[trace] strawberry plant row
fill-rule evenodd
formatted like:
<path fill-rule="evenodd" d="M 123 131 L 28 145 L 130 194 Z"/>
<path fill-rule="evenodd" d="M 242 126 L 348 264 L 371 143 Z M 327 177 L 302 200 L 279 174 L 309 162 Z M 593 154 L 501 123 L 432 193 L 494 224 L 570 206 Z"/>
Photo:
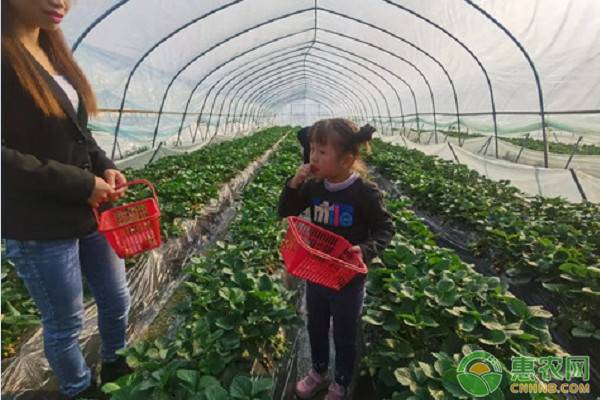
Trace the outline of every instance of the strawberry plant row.
<path fill-rule="evenodd" d="M 240 210 L 228 230 L 227 237 L 203 256 L 194 259 L 186 268 L 190 278 L 184 283 L 188 297 L 177 309 L 183 321 L 170 338 L 161 338 L 154 341 L 137 343 L 126 351 L 128 363 L 135 368 L 135 373 L 115 383 L 104 386 L 114 399 L 220 399 L 270 399 L 273 382 L 271 376 L 278 366 L 278 362 L 287 351 L 289 343 L 285 333 L 298 322 L 295 310 L 294 292 L 285 288 L 282 275 L 278 271 L 280 263 L 277 245 L 283 237 L 284 229 L 277 215 L 276 206 L 282 183 L 281 177 L 292 174 L 300 159 L 295 139 L 290 135 L 243 192 Z"/>
<path fill-rule="evenodd" d="M 391 182 L 412 198 L 417 207 L 429 213 L 443 218 L 446 222 L 475 232 L 478 237 L 471 245 L 476 255 L 488 257 L 498 273 L 504 273 L 515 282 L 535 281 L 540 283 L 547 291 L 558 295 L 561 301 L 557 323 L 570 326 L 571 333 L 576 337 L 593 338 L 600 340 L 600 328 L 594 320 L 600 310 L 600 207 L 591 203 L 571 204 L 559 198 L 525 197 L 507 181 L 494 182 L 467 168 L 420 152 L 376 141 L 373 153 L 368 160 Z"/>
<path fill-rule="evenodd" d="M 188 155 L 166 157 L 140 170 L 125 170 L 126 175 L 131 179 L 144 178 L 154 183 L 157 188 L 161 210 L 162 236 L 166 239 L 178 233 L 177 221 L 192 218 L 200 212 L 205 203 L 216 195 L 219 188 L 227 181 L 270 148 L 289 128 L 276 127 L 267 129 L 250 136 L 205 147 Z M 6 260 L 3 246 L 2 256 L 2 355 L 4 359 L 14 356 L 25 332 L 40 324 L 39 313 L 21 280 L 17 276 L 13 266 Z M 133 190 L 120 202 L 127 202 L 148 196 L 148 193 Z"/>
<path fill-rule="evenodd" d="M 548 328 L 548 320 L 552 315 L 540 307 L 530 307 L 508 292 L 506 283 L 495 277 L 483 276 L 466 264 L 451 250 L 438 247 L 431 232 L 407 207 L 406 200 L 391 199 L 386 202 L 392 215 L 398 232 L 391 245 L 370 268 L 366 313 L 364 317 L 367 348 L 364 364 L 375 381 L 381 398 L 404 399 L 437 399 L 470 398 L 458 383 L 456 370 L 459 359 L 474 350 L 485 350 L 510 366 L 510 356 L 544 356 L 556 354 L 558 347 L 552 343 Z M 491 398 L 503 398 L 499 391 Z M 506 374 L 503 389 L 508 390 Z"/>

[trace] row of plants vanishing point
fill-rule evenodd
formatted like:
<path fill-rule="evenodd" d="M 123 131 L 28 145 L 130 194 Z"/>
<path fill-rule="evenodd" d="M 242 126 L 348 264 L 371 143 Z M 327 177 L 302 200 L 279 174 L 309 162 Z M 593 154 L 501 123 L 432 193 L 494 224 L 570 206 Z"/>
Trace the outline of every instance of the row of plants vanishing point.
<path fill-rule="evenodd" d="M 271 147 L 289 128 L 274 127 L 266 129 L 250 136 L 205 147 L 186 155 L 165 157 L 140 170 L 126 170 L 125 174 L 130 179 L 142 178 L 154 183 L 158 190 L 158 196 L 161 209 L 161 233 L 164 241 L 180 232 L 179 222 L 199 214 L 206 203 L 216 195 L 220 187 Z M 2 340 L 2 358 L 6 359 L 15 355 L 21 343 L 26 339 L 27 334 L 40 326 L 39 312 L 21 280 L 17 275 L 11 263 L 5 258 L 4 245 L 2 245 L 2 314 L 1 318 Z M 148 196 L 148 192 L 134 189 L 120 202 L 128 202 Z M 128 260 L 128 265 L 136 261 Z"/>
<path fill-rule="evenodd" d="M 506 181 L 494 182 L 463 165 L 458 165 L 435 157 L 427 156 L 420 152 L 376 141 L 369 162 L 376 166 L 381 173 L 413 200 L 416 207 L 433 215 L 441 217 L 448 223 L 476 233 L 477 239 L 470 244 L 475 254 L 489 259 L 499 275 L 503 273 L 515 282 L 523 283 L 529 281 L 539 282 L 547 291 L 559 297 L 561 301 L 558 317 L 553 320 L 553 324 L 569 329 L 574 337 L 600 339 L 600 327 L 595 319 L 600 311 L 600 207 L 589 202 L 574 204 L 558 198 L 526 197 Z"/>
<path fill-rule="evenodd" d="M 295 135 L 289 135 L 267 164 L 261 168 L 252 182 L 245 188 L 237 215 L 228 228 L 226 237 L 204 255 L 194 259 L 185 267 L 188 277 L 184 284 L 187 296 L 175 310 L 182 320 L 171 335 L 154 340 L 139 342 L 125 351 L 128 363 L 135 369 L 135 373 L 103 387 L 115 399 L 163 399 L 227 400 L 231 399 L 262 400 L 270 399 L 273 388 L 273 375 L 278 371 L 278 362 L 288 350 L 290 329 L 297 327 L 295 291 L 286 289 L 277 245 L 283 239 L 284 227 L 277 214 L 276 206 L 283 182 L 282 178 L 293 173 L 300 159 Z"/>

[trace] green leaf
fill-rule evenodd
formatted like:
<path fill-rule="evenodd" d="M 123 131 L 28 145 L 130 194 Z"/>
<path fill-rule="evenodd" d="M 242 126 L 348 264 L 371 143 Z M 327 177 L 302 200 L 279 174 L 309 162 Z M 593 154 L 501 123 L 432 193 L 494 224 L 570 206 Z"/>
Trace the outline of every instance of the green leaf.
<path fill-rule="evenodd" d="M 363 321 L 372 325 L 377 325 L 375 326 L 382 325 L 383 325 L 383 322 L 380 321 L 369 315 L 364 315 L 362 318 Z"/>
<path fill-rule="evenodd" d="M 398 368 L 394 371 L 394 375 L 396 379 L 401 385 L 406 386 L 410 386 L 414 381 L 411 375 L 409 368 Z"/>
<path fill-rule="evenodd" d="M 447 292 L 452 290 L 456 287 L 455 282 L 447 278 L 444 278 L 440 280 L 436 286 L 438 291 Z"/>
<path fill-rule="evenodd" d="M 457 375 L 455 369 L 447 369 L 442 376 L 442 384 L 445 389 L 452 395 L 456 397 L 461 399 L 465 399 L 470 397 L 464 391 L 460 385 L 458 381 Z"/>
<path fill-rule="evenodd" d="M 273 386 L 273 382 L 272 379 L 268 378 L 260 378 L 262 379 L 257 379 L 253 380 L 252 384 L 252 395 L 255 396 L 260 394 L 264 392 L 270 392 Z"/>
<path fill-rule="evenodd" d="M 205 391 L 206 400 L 229 400 L 230 398 L 227 392 L 224 388 L 219 385 L 220 386 L 211 386 L 207 389 Z"/>
<path fill-rule="evenodd" d="M 120 390 L 121 388 L 118 384 L 114 383 L 107 383 L 102 386 L 102 391 L 105 393 L 109 394 Z"/>
<path fill-rule="evenodd" d="M 188 370 L 180 369 L 182 370 L 178 370 L 176 374 L 178 378 L 193 385 L 195 385 L 198 378 L 198 372 L 194 370 Z"/>
<path fill-rule="evenodd" d="M 485 344 L 496 345 L 504 343 L 507 339 L 507 337 L 503 330 L 492 330 L 485 333 L 484 337 L 479 339 L 479 341 Z"/>
<path fill-rule="evenodd" d="M 230 395 L 235 399 L 246 400 L 251 398 L 252 394 L 253 385 L 251 380 L 247 377 L 243 376 L 237 376 L 233 381 L 230 387 Z"/>
<path fill-rule="evenodd" d="M 575 337 L 580 338 L 589 338 L 593 336 L 595 332 L 576 327 L 575 327 L 571 330 L 571 334 Z"/>
<path fill-rule="evenodd" d="M 515 315 L 520 317 L 524 319 L 528 318 L 530 315 L 530 313 L 526 304 L 522 301 L 518 299 L 514 298 L 511 298 L 507 300 L 507 305 L 510 311 Z"/>

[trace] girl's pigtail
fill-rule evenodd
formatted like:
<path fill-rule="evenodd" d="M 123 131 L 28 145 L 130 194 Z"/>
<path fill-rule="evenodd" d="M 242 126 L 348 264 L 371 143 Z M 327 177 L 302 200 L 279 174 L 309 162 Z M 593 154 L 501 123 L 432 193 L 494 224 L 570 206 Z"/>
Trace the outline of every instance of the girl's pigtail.
<path fill-rule="evenodd" d="M 371 141 L 372 139 L 373 134 L 376 130 L 375 128 L 368 124 L 365 125 L 361 127 L 356 135 L 356 140 L 359 144 Z"/>

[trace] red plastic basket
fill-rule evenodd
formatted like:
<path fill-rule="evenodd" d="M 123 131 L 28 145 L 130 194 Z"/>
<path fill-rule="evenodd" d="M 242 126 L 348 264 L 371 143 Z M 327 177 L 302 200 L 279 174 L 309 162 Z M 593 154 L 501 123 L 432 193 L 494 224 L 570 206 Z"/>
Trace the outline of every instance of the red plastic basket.
<path fill-rule="evenodd" d="M 339 290 L 347 284 L 358 274 L 367 274 L 367 268 L 363 261 L 357 257 L 355 253 L 349 250 L 352 246 L 346 239 L 299 217 L 289 217 L 286 236 L 280 248 L 281 253 L 289 273 L 300 278 L 334 289 Z"/>
<path fill-rule="evenodd" d="M 157 195 L 154 186 L 149 182 L 143 179 L 139 179 L 128 182 L 120 187 L 141 184 L 148 186 L 152 191 L 154 197 L 130 203 L 104 211 L 99 215 L 95 208 L 94 212 L 98 223 L 98 230 L 104 234 L 113 249 L 120 258 L 127 258 L 160 246 L 161 242 L 160 231 L 160 212 Z"/>

